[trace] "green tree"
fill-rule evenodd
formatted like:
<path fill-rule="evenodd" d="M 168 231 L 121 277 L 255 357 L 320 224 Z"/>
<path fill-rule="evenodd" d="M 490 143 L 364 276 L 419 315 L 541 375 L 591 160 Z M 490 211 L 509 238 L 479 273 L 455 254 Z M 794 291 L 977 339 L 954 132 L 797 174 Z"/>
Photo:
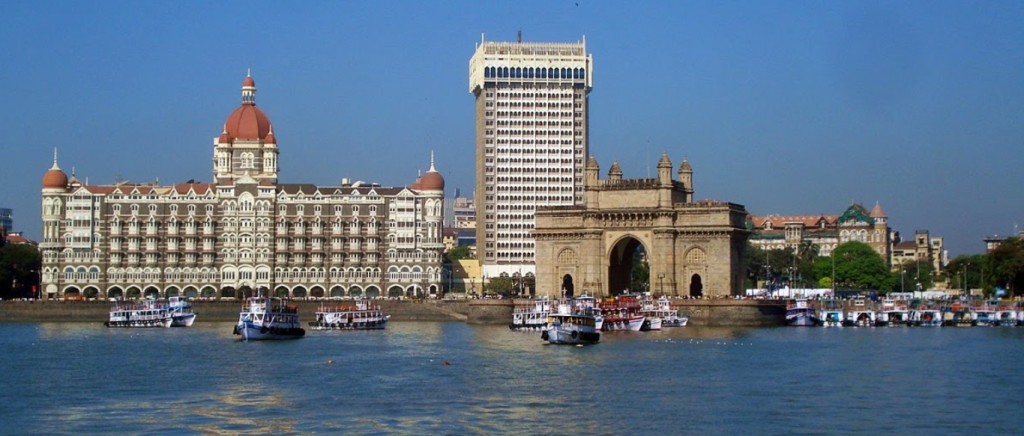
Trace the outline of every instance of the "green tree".
<path fill-rule="evenodd" d="M 648 287 L 650 282 L 650 275 L 649 266 L 646 261 L 638 260 L 633 263 L 631 271 L 630 284 L 630 288 L 631 292 L 649 291 Z"/>
<path fill-rule="evenodd" d="M 840 245 L 834 250 L 835 264 L 835 275 L 834 279 L 837 289 L 871 289 L 885 291 L 892 290 L 892 275 L 883 258 L 868 245 L 857 241 L 850 241 Z M 819 271 L 827 267 L 831 269 L 831 264 L 822 265 L 823 262 L 818 262 L 815 267 Z"/>
<path fill-rule="evenodd" d="M 759 280 L 764 280 L 766 271 L 765 268 L 767 258 L 764 250 L 748 242 L 746 252 L 746 269 L 749 279 L 755 287 Z"/>
<path fill-rule="evenodd" d="M 16 298 L 39 297 L 39 272 L 41 268 L 41 254 L 35 246 L 21 244 L 8 244 L 0 249 L 0 298 Z M 33 285 L 37 291 L 36 295 L 32 294 Z"/>
<path fill-rule="evenodd" d="M 995 260 L 994 252 L 989 255 L 978 254 L 957 256 L 946 265 L 944 275 L 952 289 L 961 291 L 979 288 L 989 288 L 995 285 L 1006 286 L 1013 282 L 1012 276 L 1006 276 L 1004 281 L 999 278 L 998 267 L 993 278 L 993 267 L 988 265 Z M 1006 259 L 1010 261 L 1004 267 L 1011 269 L 1012 260 L 1015 256 L 1011 253 L 1019 249 L 1010 247 L 1003 253 L 1009 255 Z M 983 280 L 982 273 L 985 269 L 987 278 Z"/>
<path fill-rule="evenodd" d="M 444 256 L 450 261 L 468 259 L 472 257 L 472 253 L 469 246 L 457 246 L 445 252 Z"/>
<path fill-rule="evenodd" d="M 510 294 L 512 290 L 513 284 L 512 278 L 508 277 L 496 277 L 488 280 L 486 288 L 488 292 L 497 294 L 506 295 Z"/>
<path fill-rule="evenodd" d="M 906 262 L 901 265 L 896 265 L 896 269 L 894 272 L 894 291 L 900 291 L 901 289 L 906 292 L 922 291 L 934 288 L 934 280 L 935 274 L 934 267 L 931 261 L 927 259 L 917 259 L 917 260 Z"/>

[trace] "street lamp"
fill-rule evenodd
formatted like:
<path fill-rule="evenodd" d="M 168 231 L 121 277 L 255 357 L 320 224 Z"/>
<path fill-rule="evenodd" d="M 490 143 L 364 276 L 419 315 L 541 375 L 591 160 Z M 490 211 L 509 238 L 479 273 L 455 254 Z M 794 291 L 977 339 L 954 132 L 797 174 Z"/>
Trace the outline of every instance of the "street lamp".
<path fill-rule="evenodd" d="M 665 275 L 664 273 L 660 273 L 658 274 L 659 282 L 659 291 L 660 295 L 664 295 L 663 282 Z"/>

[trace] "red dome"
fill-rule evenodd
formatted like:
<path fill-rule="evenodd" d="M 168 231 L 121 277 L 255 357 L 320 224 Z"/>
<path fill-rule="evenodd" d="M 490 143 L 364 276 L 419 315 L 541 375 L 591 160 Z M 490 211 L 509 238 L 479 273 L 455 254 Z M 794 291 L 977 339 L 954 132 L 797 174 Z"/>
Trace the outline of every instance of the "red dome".
<path fill-rule="evenodd" d="M 416 190 L 420 190 L 422 189 L 421 184 L 422 186 L 422 177 L 418 177 L 412 184 L 408 185 L 409 190 L 410 189 Z"/>
<path fill-rule="evenodd" d="M 420 190 L 442 191 L 444 190 L 445 182 L 441 174 L 435 171 L 429 171 L 423 175 L 420 185 Z"/>
<path fill-rule="evenodd" d="M 269 144 L 277 144 L 276 139 L 273 132 L 272 127 L 271 127 L 270 131 L 264 140 L 264 143 Z"/>
<path fill-rule="evenodd" d="M 229 137 L 248 140 L 262 140 L 266 138 L 270 131 L 270 121 L 263 111 L 262 111 L 253 104 L 244 103 L 229 116 L 225 125 L 225 131 Z"/>
<path fill-rule="evenodd" d="M 55 188 L 63 189 L 67 187 L 68 181 L 67 175 L 61 170 L 55 167 L 47 171 L 42 178 L 42 186 L 44 189 Z"/>
<path fill-rule="evenodd" d="M 252 80 L 252 77 L 247 75 L 247 76 L 243 81 L 243 87 L 255 87 L 255 83 L 253 78 Z"/>

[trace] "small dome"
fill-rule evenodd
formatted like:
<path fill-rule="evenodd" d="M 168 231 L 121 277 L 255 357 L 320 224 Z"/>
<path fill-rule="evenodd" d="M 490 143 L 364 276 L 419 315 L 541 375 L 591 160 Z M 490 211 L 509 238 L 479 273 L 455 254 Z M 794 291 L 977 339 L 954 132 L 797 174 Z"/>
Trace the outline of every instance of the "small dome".
<path fill-rule="evenodd" d="M 274 135 L 272 125 L 268 134 L 264 139 L 264 143 L 267 144 L 277 144 L 276 139 Z"/>
<path fill-rule="evenodd" d="M 443 191 L 445 186 L 445 182 L 441 174 L 435 171 L 429 171 L 421 178 L 421 185 L 420 190 L 426 190 Z"/>
<path fill-rule="evenodd" d="M 586 168 L 593 168 L 595 169 L 599 168 L 598 161 L 597 161 L 595 156 L 591 155 L 588 160 L 586 166 Z"/>
<path fill-rule="evenodd" d="M 42 179 L 42 185 L 43 189 L 66 189 L 68 184 L 68 176 L 58 167 L 57 160 L 57 151 L 55 147 L 54 152 L 53 165 L 44 175 Z"/>
<path fill-rule="evenodd" d="M 622 175 L 622 171 L 616 160 L 615 160 L 609 169 L 609 175 Z"/>
<path fill-rule="evenodd" d="M 62 189 L 66 188 L 68 183 L 68 177 L 63 171 L 57 168 L 52 168 L 44 174 L 42 181 L 42 187 L 45 189 L 57 188 Z"/>
<path fill-rule="evenodd" d="M 430 167 L 426 174 L 422 176 L 420 190 L 443 191 L 445 186 L 445 182 L 443 176 L 438 172 L 436 170 L 434 166 L 434 159 L 433 152 L 431 152 L 431 160 Z"/>
<path fill-rule="evenodd" d="M 883 210 L 878 202 L 877 201 L 875 206 L 869 214 L 869 217 L 874 218 L 887 218 L 887 216 Z"/>
<path fill-rule="evenodd" d="M 679 170 L 681 172 L 691 171 L 692 173 L 692 168 L 690 164 L 687 159 L 687 158 L 684 157 Z"/>
<path fill-rule="evenodd" d="M 243 81 L 243 87 L 255 87 L 255 83 L 251 76 L 247 73 L 246 77 Z"/>
<path fill-rule="evenodd" d="M 667 152 L 663 152 L 663 153 L 658 162 L 656 166 L 660 168 L 665 167 L 671 168 L 672 165 L 670 160 L 667 154 Z"/>
<path fill-rule="evenodd" d="M 417 190 L 421 190 L 422 178 L 423 177 L 417 177 L 417 178 L 412 184 L 408 185 L 409 190 L 410 189 Z"/>

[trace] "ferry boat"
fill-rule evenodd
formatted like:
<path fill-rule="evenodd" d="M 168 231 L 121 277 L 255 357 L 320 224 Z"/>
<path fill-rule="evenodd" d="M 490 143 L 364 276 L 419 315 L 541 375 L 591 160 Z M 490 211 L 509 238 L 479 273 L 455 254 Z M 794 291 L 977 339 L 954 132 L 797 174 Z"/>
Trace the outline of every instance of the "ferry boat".
<path fill-rule="evenodd" d="M 998 305 L 995 315 L 999 326 L 1018 326 L 1018 313 L 1016 305 L 1012 303 L 1003 303 Z"/>
<path fill-rule="evenodd" d="M 787 305 L 785 322 L 788 326 L 813 326 L 817 324 L 817 318 L 813 309 L 806 299 L 798 299 L 790 301 Z"/>
<path fill-rule="evenodd" d="M 943 318 L 942 313 L 939 309 L 922 304 L 910 312 L 910 316 L 908 325 L 912 326 L 929 327 L 939 327 L 943 325 Z"/>
<path fill-rule="evenodd" d="M 971 326 L 976 325 L 972 308 L 970 304 L 957 302 L 943 308 L 943 326 Z"/>
<path fill-rule="evenodd" d="M 910 312 L 906 301 L 890 299 L 884 299 L 881 304 L 881 308 L 876 315 L 875 325 L 880 326 L 904 326 L 908 325 L 910 318 Z"/>
<path fill-rule="evenodd" d="M 145 327 L 152 327 L 167 328 L 171 326 L 172 322 L 171 311 L 166 303 L 147 299 L 139 302 L 123 303 L 114 303 L 111 307 L 108 320 L 103 324 L 108 327 L 130 327 L 134 328 Z"/>
<path fill-rule="evenodd" d="M 547 327 L 548 317 L 550 313 L 552 303 L 550 299 L 544 297 L 533 301 L 533 305 L 524 305 L 516 306 L 513 310 L 513 319 L 509 326 L 512 331 L 531 331 L 542 330 Z"/>
<path fill-rule="evenodd" d="M 600 333 L 596 328 L 596 322 L 595 317 L 574 312 L 571 301 L 565 300 L 559 304 L 557 309 L 548 316 L 548 326 L 541 334 L 542 339 L 552 344 L 590 344 L 597 343 L 600 338 Z"/>
<path fill-rule="evenodd" d="M 640 313 L 640 305 L 635 295 L 624 294 L 619 296 L 606 298 L 600 305 L 601 312 L 604 317 L 604 321 L 602 325 L 602 331 L 628 330 L 629 331 L 640 331 L 646 317 Z"/>
<path fill-rule="evenodd" d="M 369 300 L 363 299 L 357 301 L 353 304 L 342 305 L 338 306 L 322 305 L 316 313 L 316 321 L 308 323 L 312 330 L 367 330 L 384 329 L 391 315 L 384 315 L 379 305 L 375 305 Z"/>
<path fill-rule="evenodd" d="M 846 311 L 845 315 L 844 324 L 845 326 L 868 327 L 873 327 L 875 324 L 876 313 L 868 306 L 868 301 L 862 298 L 857 298 L 853 300 L 853 308 Z"/>
<path fill-rule="evenodd" d="M 844 314 L 841 301 L 835 300 L 825 300 L 822 304 L 818 319 L 819 324 L 824 327 L 839 327 L 843 326 Z"/>
<path fill-rule="evenodd" d="M 595 327 L 597 331 L 601 331 L 603 327 L 604 317 L 598 304 L 594 297 L 585 294 L 574 299 L 572 303 L 574 313 L 595 317 Z"/>
<path fill-rule="evenodd" d="M 999 319 L 997 316 L 997 304 L 990 302 L 985 304 L 980 304 L 973 309 L 972 314 L 972 325 L 977 326 L 999 326 Z"/>
<path fill-rule="evenodd" d="M 641 311 L 647 318 L 654 317 L 660 318 L 661 322 L 661 327 L 685 327 L 688 321 L 688 316 L 679 316 L 677 308 L 672 308 L 670 300 L 667 297 L 663 296 L 656 301 L 656 306 L 650 302 L 645 302 Z"/>
<path fill-rule="evenodd" d="M 286 305 L 282 298 L 257 296 L 246 299 L 241 310 L 238 323 L 234 328 L 234 334 L 241 336 L 243 341 L 254 340 L 283 339 L 301 338 L 306 332 L 301 327 L 297 307 L 292 305 Z"/>
<path fill-rule="evenodd" d="M 197 315 L 193 310 L 192 304 L 182 297 L 170 297 L 168 305 L 172 320 L 171 327 L 191 327 Z"/>

